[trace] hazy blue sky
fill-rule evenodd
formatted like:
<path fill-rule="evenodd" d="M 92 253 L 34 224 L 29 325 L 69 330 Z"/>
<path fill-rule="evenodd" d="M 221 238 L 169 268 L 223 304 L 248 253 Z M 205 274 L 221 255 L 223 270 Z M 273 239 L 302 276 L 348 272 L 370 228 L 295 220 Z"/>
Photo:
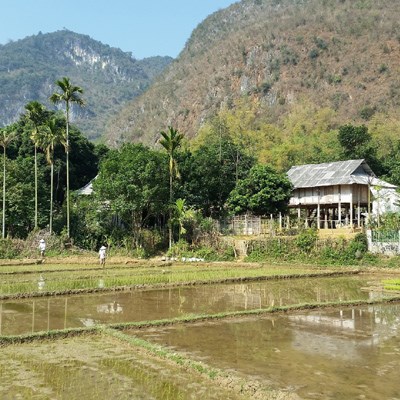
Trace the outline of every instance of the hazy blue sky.
<path fill-rule="evenodd" d="M 158 55 L 176 57 L 183 48 L 193 29 L 210 14 L 233 3 L 238 0 L 0 0 L 0 44 L 5 44 L 10 40 L 17 40 L 34 34 L 52 32 L 65 28 L 75 32 L 85 34 L 103 43 L 132 53 L 137 59 Z"/>

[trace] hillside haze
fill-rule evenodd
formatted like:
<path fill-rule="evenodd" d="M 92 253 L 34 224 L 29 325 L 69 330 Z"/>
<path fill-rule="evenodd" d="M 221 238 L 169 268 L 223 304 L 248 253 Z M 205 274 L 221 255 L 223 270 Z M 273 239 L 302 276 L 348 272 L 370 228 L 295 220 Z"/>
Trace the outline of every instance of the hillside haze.
<path fill-rule="evenodd" d="M 115 146 L 126 141 L 137 141 L 152 144 L 157 140 L 158 132 L 171 124 L 190 138 L 194 137 L 203 124 L 222 109 L 232 109 L 239 100 L 258 104 L 260 117 L 278 123 L 296 106 L 300 105 L 305 101 L 313 103 L 317 109 L 325 107 L 334 111 L 336 120 L 331 123 L 364 123 L 377 112 L 395 114 L 400 103 L 399 57 L 400 53 L 400 2 L 389 0 L 243 0 L 213 14 L 196 28 L 179 56 L 152 85 L 146 92 L 137 98 L 109 121 L 106 134 L 108 143 Z"/>
<path fill-rule="evenodd" d="M 21 40 L 0 46 L 0 126 L 9 124 L 17 120 L 25 111 L 24 107 L 29 101 L 38 100 L 50 108 L 55 108 L 47 99 L 56 89 L 54 82 L 67 75 L 73 84 L 82 87 L 84 91 L 83 98 L 87 104 L 84 108 L 72 107 L 72 122 L 79 127 L 88 138 L 94 140 L 102 136 L 107 119 L 118 111 L 127 103 L 143 92 L 155 77 L 160 74 L 173 59 L 169 57 L 154 57 L 141 60 L 134 59 L 131 54 L 109 46 L 84 35 L 65 30 L 52 33 L 34 35 Z"/>

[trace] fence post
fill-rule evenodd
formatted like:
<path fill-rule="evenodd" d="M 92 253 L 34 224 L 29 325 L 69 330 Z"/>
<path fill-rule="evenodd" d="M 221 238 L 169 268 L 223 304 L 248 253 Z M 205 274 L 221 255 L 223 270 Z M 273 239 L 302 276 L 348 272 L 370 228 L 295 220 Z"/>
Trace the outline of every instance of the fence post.
<path fill-rule="evenodd" d="M 400 229 L 398 232 L 398 244 L 397 255 L 399 255 L 400 253 Z"/>

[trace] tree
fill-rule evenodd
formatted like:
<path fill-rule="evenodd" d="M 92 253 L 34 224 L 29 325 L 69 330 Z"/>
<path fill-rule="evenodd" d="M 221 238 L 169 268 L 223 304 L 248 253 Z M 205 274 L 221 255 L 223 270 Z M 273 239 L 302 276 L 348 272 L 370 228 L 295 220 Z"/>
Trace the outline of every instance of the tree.
<path fill-rule="evenodd" d="M 159 167 L 166 164 L 165 156 L 161 153 L 149 149 L 140 144 L 125 144 L 118 150 L 110 150 L 101 163 L 98 177 L 92 182 L 96 201 L 103 206 L 98 210 L 104 214 L 112 215 L 117 224 L 113 224 L 115 229 L 124 229 L 133 237 L 136 247 L 140 246 L 142 229 L 151 218 L 156 218 L 165 211 L 165 206 L 168 202 L 167 170 Z"/>
<path fill-rule="evenodd" d="M 348 125 L 344 125 L 339 128 L 338 137 L 341 147 L 342 145 L 343 153 L 344 157 L 349 158 L 365 158 L 365 153 L 371 140 L 371 136 L 368 131 L 368 129 L 365 125 L 359 126 Z"/>
<path fill-rule="evenodd" d="M 55 147 L 58 143 L 62 143 L 66 146 L 65 138 L 64 134 L 58 126 L 56 118 L 50 118 L 47 122 L 43 130 L 42 144 L 45 149 L 46 153 L 46 159 L 51 168 L 50 177 L 50 205 L 49 228 L 50 234 L 52 233 L 53 223 L 53 210 L 54 176 L 54 151 Z"/>
<path fill-rule="evenodd" d="M 175 222 L 178 224 L 179 228 L 178 236 L 178 240 L 180 240 L 182 235 L 186 234 L 185 222 L 194 219 L 196 214 L 195 210 L 191 209 L 186 206 L 186 200 L 180 198 L 175 201 L 174 210 L 173 222 Z"/>
<path fill-rule="evenodd" d="M 292 191 L 292 185 L 287 176 L 276 172 L 271 166 L 257 164 L 251 169 L 247 177 L 239 181 L 230 194 L 228 200 L 228 206 L 230 210 L 236 214 L 250 212 L 256 215 L 260 215 L 275 214 L 286 210 Z"/>
<path fill-rule="evenodd" d="M 31 139 L 34 144 L 34 159 L 35 181 L 35 203 L 34 226 L 36 230 L 38 227 L 38 170 L 37 157 L 37 149 L 41 143 L 41 136 L 40 127 L 45 121 L 47 114 L 45 106 L 37 101 L 32 101 L 25 106 L 26 112 L 25 117 L 32 124 Z"/>
<path fill-rule="evenodd" d="M 184 135 L 180 133 L 175 129 L 169 125 L 168 132 L 161 131 L 160 133 L 162 137 L 159 142 L 163 147 L 166 151 L 169 157 L 169 197 L 169 204 L 170 210 L 169 215 L 170 219 L 169 228 L 169 248 L 173 247 L 172 246 L 172 216 L 173 194 L 173 177 L 179 177 L 179 173 L 175 156 L 177 150 L 181 145 Z"/>
<path fill-rule="evenodd" d="M 5 128 L 0 130 L 0 146 L 3 147 L 3 198 L 2 221 L 2 238 L 5 239 L 5 226 L 6 204 L 6 150 L 8 145 L 15 137 L 16 131 L 11 128 Z"/>
<path fill-rule="evenodd" d="M 371 168 L 378 176 L 382 174 L 384 169 L 382 164 L 377 157 L 377 151 L 372 142 L 372 137 L 365 125 L 359 126 L 354 126 L 349 124 L 340 127 L 339 129 L 338 136 L 339 142 L 343 150 L 343 157 L 347 159 L 365 159 L 368 164 Z"/>
<path fill-rule="evenodd" d="M 64 77 L 60 80 L 56 81 L 56 84 L 61 91 L 61 93 L 53 93 L 50 97 L 50 101 L 56 104 L 59 103 L 65 103 L 66 125 L 66 170 L 67 176 L 66 183 L 67 215 L 67 233 L 68 239 L 70 236 L 70 219 L 69 196 L 69 133 L 70 113 L 70 109 L 73 104 L 76 104 L 80 106 L 84 106 L 84 102 L 80 96 L 83 92 L 83 89 L 81 87 L 72 85 L 68 77 Z"/>
<path fill-rule="evenodd" d="M 185 198 L 188 206 L 200 211 L 203 216 L 217 218 L 222 216 L 225 212 L 225 204 L 230 192 L 233 190 L 236 184 L 236 179 L 243 179 L 247 174 L 254 163 L 254 158 L 243 153 L 244 152 L 226 136 L 219 137 L 209 137 L 205 143 L 192 153 L 186 152 L 179 154 L 182 177 L 179 182 L 178 194 L 180 198 Z M 241 163 L 237 164 L 237 155 L 239 151 Z"/>
<path fill-rule="evenodd" d="M 12 190 L 8 190 L 7 195 L 7 234 L 13 237 L 26 238 L 29 233 L 34 229 L 34 197 L 35 193 L 34 180 L 34 170 L 32 167 L 34 161 L 33 156 L 18 157 L 14 160 L 10 159 L 7 165 L 7 187 L 12 187 Z M 48 199 L 48 186 L 45 179 L 45 169 L 40 167 L 39 162 L 38 175 L 38 179 L 41 183 L 38 188 L 38 202 L 39 206 L 38 221 L 39 227 L 44 225 L 47 220 L 47 212 L 45 216 L 40 210 L 47 209 Z"/>

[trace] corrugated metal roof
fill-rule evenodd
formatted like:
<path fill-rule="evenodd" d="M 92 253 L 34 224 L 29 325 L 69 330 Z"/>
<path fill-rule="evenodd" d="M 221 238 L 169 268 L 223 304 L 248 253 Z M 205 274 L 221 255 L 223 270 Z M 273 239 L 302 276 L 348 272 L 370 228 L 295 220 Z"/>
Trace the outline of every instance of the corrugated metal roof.
<path fill-rule="evenodd" d="M 79 195 L 91 195 L 93 192 L 93 181 L 96 179 L 98 175 L 96 175 L 96 177 L 91 180 L 91 181 L 81 188 L 76 190 L 76 193 Z"/>
<path fill-rule="evenodd" d="M 79 195 L 91 195 L 93 192 L 92 181 L 91 181 L 83 187 L 75 191 Z"/>
<path fill-rule="evenodd" d="M 313 164 L 294 166 L 287 173 L 290 180 L 295 188 L 303 188 L 350 184 L 369 184 L 378 185 L 395 188 L 396 186 L 387 183 L 376 178 L 372 170 L 364 160 L 351 160 L 327 163 L 319 164 Z"/>

